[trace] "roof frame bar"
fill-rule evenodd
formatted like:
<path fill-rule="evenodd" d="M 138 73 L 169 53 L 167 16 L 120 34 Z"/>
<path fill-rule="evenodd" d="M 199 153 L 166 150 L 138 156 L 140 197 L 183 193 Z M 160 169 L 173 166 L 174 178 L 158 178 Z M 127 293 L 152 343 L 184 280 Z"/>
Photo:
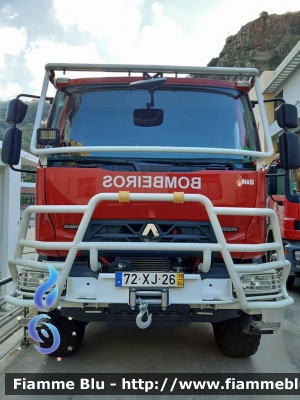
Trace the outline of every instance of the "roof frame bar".
<path fill-rule="evenodd" d="M 47 72 L 61 71 L 70 71 L 101 72 L 119 72 L 131 74 L 132 73 L 152 73 L 161 74 L 165 73 L 172 74 L 189 74 L 212 75 L 239 76 L 246 76 L 253 77 L 258 76 L 259 72 L 258 70 L 254 68 L 208 67 L 186 66 L 148 65 L 118 64 L 101 64 L 57 63 L 49 63 L 44 66 Z"/>

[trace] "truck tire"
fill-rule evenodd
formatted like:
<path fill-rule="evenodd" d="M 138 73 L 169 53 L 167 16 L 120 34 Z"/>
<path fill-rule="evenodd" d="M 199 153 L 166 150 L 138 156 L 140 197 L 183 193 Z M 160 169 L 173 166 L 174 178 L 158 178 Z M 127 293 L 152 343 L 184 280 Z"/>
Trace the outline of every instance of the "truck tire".
<path fill-rule="evenodd" d="M 289 276 L 288 276 L 286 284 L 286 286 L 289 291 L 290 288 L 291 290 L 295 282 L 295 276 L 291 275 Z"/>
<path fill-rule="evenodd" d="M 266 252 L 266 260 L 267 262 L 276 261 L 277 259 L 277 255 L 276 250 L 271 250 Z M 267 238 L 267 243 L 273 243 L 274 241 L 272 232 L 269 232 L 268 239 Z"/>
<path fill-rule="evenodd" d="M 60 335 L 60 344 L 58 348 L 54 351 L 48 355 L 52 357 L 69 357 L 75 355 L 79 349 L 82 343 L 85 331 L 86 324 L 80 321 L 74 320 L 70 320 L 65 317 L 59 317 L 51 320 L 47 320 L 47 323 L 54 325 L 57 329 Z M 39 344 L 41 348 L 50 348 L 53 343 L 53 337 L 51 332 L 47 326 L 45 324 L 39 328 L 39 335 L 43 342 Z M 43 329 L 48 332 L 49 337 L 44 336 L 41 330 Z"/>
<path fill-rule="evenodd" d="M 230 357 L 239 358 L 252 356 L 257 352 L 260 342 L 261 334 L 253 335 L 244 333 L 242 329 L 242 317 L 240 317 L 213 324 L 214 336 L 218 347 L 223 355 Z"/>

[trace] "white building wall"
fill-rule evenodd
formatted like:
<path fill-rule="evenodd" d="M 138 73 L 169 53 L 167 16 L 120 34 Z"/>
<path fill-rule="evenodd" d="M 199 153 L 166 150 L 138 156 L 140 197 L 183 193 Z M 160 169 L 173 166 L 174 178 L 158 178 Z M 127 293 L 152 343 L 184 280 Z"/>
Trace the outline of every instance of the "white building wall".
<path fill-rule="evenodd" d="M 20 197 L 21 173 L 11 170 L 9 166 L 5 165 L 1 162 L 2 142 L 0 140 L 0 280 L 10 276 L 8 265 L 8 259 L 13 257 L 17 238 L 18 237 L 20 221 Z M 21 156 L 22 164 L 37 166 L 38 158 L 28 153 L 22 151 Z M 1 297 L 10 290 L 10 285 L 4 285 L 0 291 Z M 19 169 L 21 165 L 21 161 L 18 167 Z"/>
<path fill-rule="evenodd" d="M 300 40 L 296 45 L 278 67 L 277 67 L 275 71 L 264 71 L 259 78 L 264 99 L 268 99 L 276 97 L 282 89 L 283 93 L 283 97 L 286 102 L 297 106 L 299 118 L 300 116 L 300 62 L 299 58 Z M 274 120 L 274 103 L 270 103 L 265 103 L 266 110 L 269 124 L 269 130 L 273 141 L 274 149 L 274 153 L 275 155 L 278 139 L 278 135 L 283 131 Z M 262 126 L 257 107 L 254 107 L 254 113 L 258 126 L 261 143 L 264 144 Z M 253 88 L 250 92 L 250 100 L 256 100 L 255 90 L 254 92 Z M 295 133 L 295 131 L 299 132 L 300 126 L 300 122 L 297 128 L 289 130 Z M 282 83 L 277 85 L 275 82 L 277 80 L 284 79 Z M 274 86 L 274 90 L 269 92 L 265 91 L 270 87 Z M 271 159 L 266 160 L 267 165 Z"/>
<path fill-rule="evenodd" d="M 278 87 L 274 93 L 274 95 L 276 95 L 282 90 L 283 90 L 283 94 L 284 100 L 288 103 L 295 105 L 295 104 L 300 102 L 300 65 L 299 65 L 298 69 L 293 72 L 286 80 L 285 82 Z"/>
<path fill-rule="evenodd" d="M 14 253 L 16 241 L 18 236 L 20 219 L 19 220 L 20 200 L 20 173 L 13 171 L 7 166 L 6 166 L 0 162 L 0 279 L 4 279 L 10 276 L 8 265 L 8 259 L 12 257 Z M 7 293 L 10 285 L 5 285 L 0 288 L 0 295 L 2 296 Z M 0 142 L 0 156 L 1 154 L 1 146 L 2 142 Z"/>

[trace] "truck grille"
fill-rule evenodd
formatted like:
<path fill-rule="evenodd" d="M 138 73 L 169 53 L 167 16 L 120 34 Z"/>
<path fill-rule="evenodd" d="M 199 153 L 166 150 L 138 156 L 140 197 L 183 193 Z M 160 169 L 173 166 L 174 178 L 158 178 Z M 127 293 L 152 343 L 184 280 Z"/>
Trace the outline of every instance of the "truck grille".
<path fill-rule="evenodd" d="M 90 242 L 143 242 L 186 243 L 217 243 L 216 238 L 210 222 L 193 222 L 171 221 L 129 221 L 107 220 L 91 220 L 84 236 L 83 241 Z"/>

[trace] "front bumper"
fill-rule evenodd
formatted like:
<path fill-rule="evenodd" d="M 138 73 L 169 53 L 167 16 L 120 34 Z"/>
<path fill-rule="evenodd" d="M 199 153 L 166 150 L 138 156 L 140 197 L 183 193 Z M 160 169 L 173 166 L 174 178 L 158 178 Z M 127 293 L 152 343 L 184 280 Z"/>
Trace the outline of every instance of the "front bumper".
<path fill-rule="evenodd" d="M 64 262 L 51 262 L 51 266 L 59 272 L 59 277 L 56 285 L 58 289 L 58 295 L 52 306 L 53 310 L 60 304 L 72 304 L 76 307 L 86 304 L 105 305 L 119 303 L 133 305 L 132 294 L 128 288 L 115 287 L 115 274 L 105 274 L 99 273 L 98 278 L 70 277 L 69 274 L 74 263 L 78 250 L 85 250 L 89 252 L 90 266 L 92 271 L 99 271 L 98 250 L 143 251 L 169 252 L 173 250 L 175 255 L 185 251 L 203 252 L 203 262 L 200 270 L 205 274 L 210 270 L 212 261 L 211 254 L 215 252 L 221 252 L 230 279 L 201 279 L 200 274 L 185 274 L 185 288 L 168 288 L 167 299 L 164 304 L 185 304 L 198 307 L 211 306 L 218 309 L 225 308 L 239 309 L 249 313 L 256 310 L 281 308 L 293 304 L 293 300 L 288 294 L 286 288 L 286 281 L 290 271 L 290 263 L 285 259 L 283 251 L 278 221 L 275 212 L 269 209 L 236 208 L 232 207 L 214 207 L 209 199 L 202 195 L 178 193 L 170 194 L 155 194 L 120 192 L 95 195 L 86 206 L 30 206 L 25 210 L 20 228 L 16 251 L 13 259 L 9 261 L 9 266 L 13 280 L 13 291 L 4 298 L 8 303 L 25 307 L 34 307 L 33 295 L 18 288 L 19 268 L 26 268 L 30 270 L 48 272 L 47 263 L 22 259 L 23 248 L 27 247 L 36 249 L 67 250 L 68 256 Z M 153 201 L 178 203 L 189 202 L 198 202 L 204 205 L 218 243 L 160 243 L 84 242 L 83 238 L 96 206 L 107 199 L 121 202 L 138 201 Z M 84 214 L 73 242 L 41 242 L 25 239 L 31 213 L 80 213 Z M 265 216 L 269 217 L 275 242 L 252 245 L 246 244 L 228 244 L 222 231 L 217 215 L 236 215 Z M 280 274 L 281 283 L 277 292 L 256 294 L 252 296 L 246 293 L 241 283 L 240 275 L 247 274 L 267 274 L 271 271 Z M 277 260 L 268 263 L 252 264 L 234 264 L 231 252 L 264 252 L 274 250 L 277 254 Z M 158 294 L 156 301 L 161 301 Z M 27 297 L 20 299 L 20 295 Z M 64 294 L 65 287 L 68 291 Z"/>

